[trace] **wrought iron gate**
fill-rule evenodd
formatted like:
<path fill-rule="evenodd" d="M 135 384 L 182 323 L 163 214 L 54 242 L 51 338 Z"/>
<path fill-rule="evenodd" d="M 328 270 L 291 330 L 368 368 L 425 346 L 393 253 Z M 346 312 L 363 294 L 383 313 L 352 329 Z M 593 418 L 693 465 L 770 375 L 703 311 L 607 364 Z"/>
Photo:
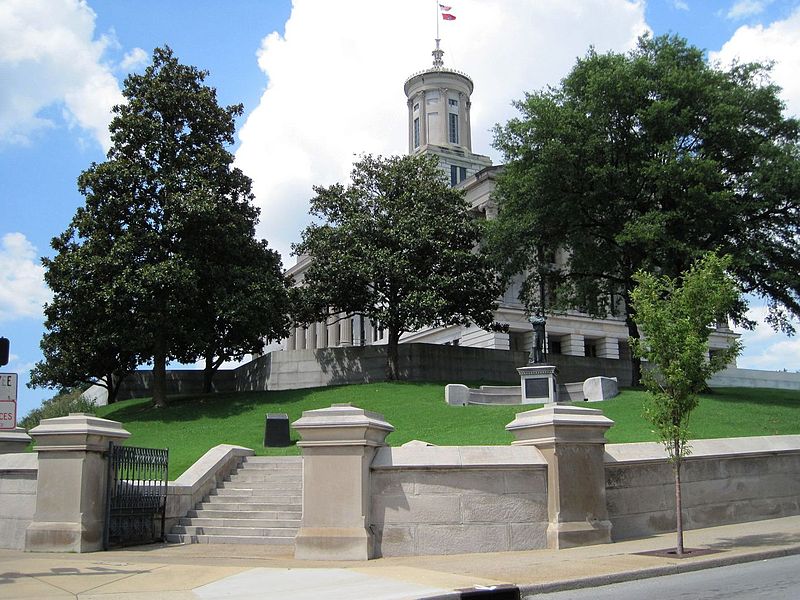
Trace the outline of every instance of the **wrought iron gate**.
<path fill-rule="evenodd" d="M 108 459 L 108 470 L 104 535 L 104 548 L 149 543 L 155 541 L 164 540 L 164 536 L 168 465 L 168 449 L 162 449 L 122 446 L 109 442 Z M 157 536 L 157 523 L 161 527 Z"/>

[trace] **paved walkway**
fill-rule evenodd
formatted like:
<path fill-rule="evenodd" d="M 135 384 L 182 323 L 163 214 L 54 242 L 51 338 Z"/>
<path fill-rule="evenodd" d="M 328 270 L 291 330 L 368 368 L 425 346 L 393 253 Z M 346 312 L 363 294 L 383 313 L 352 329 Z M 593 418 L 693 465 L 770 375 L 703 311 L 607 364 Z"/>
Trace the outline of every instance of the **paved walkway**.
<path fill-rule="evenodd" d="M 674 534 L 575 549 L 378 559 L 366 562 L 321 562 L 299 561 L 266 546 L 206 545 L 157 545 L 88 554 L 34 554 L 0 549 L 0 598 L 7 599 L 153 600 L 271 599 L 356 599 L 381 600 L 419 598 L 458 599 L 454 590 L 512 584 L 520 587 L 523 598 L 534 593 L 590 586 L 800 553 L 800 516 L 793 517 L 690 531 L 686 533 L 686 547 L 712 549 L 718 552 L 682 559 L 638 554 L 673 546 Z"/>

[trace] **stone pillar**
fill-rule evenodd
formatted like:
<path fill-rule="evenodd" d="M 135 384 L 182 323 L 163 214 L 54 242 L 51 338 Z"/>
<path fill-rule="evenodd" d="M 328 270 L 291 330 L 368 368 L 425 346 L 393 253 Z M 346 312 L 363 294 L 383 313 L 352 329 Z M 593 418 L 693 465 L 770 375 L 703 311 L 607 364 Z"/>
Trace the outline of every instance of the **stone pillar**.
<path fill-rule="evenodd" d="M 313 350 L 316 348 L 317 338 L 316 334 L 317 332 L 316 323 L 310 323 L 306 329 L 306 337 L 305 348 L 308 350 Z"/>
<path fill-rule="evenodd" d="M 331 347 L 335 347 L 339 346 L 340 341 L 339 340 L 339 324 L 337 321 L 338 316 L 328 317 L 327 323 L 328 322 L 327 328 L 328 346 Z"/>
<path fill-rule="evenodd" d="M 326 322 L 322 321 L 315 324 L 316 330 L 316 348 L 319 349 L 325 348 L 328 346 L 327 339 L 327 326 Z"/>
<path fill-rule="evenodd" d="M 548 548 L 557 549 L 611 542 L 611 524 L 608 518 L 605 489 L 604 449 L 606 432 L 614 423 L 599 410 L 566 405 L 553 405 L 517 414 L 515 420 L 505 427 L 515 436 L 514 445 L 534 445 L 548 462 L 548 504 L 549 524 L 547 532 Z"/>
<path fill-rule="evenodd" d="M 306 331 L 304 327 L 296 327 L 295 330 L 295 350 L 302 350 L 306 349 Z"/>
<path fill-rule="evenodd" d="M 353 346 L 352 318 L 344 318 L 339 322 L 340 328 L 340 346 Z"/>
<path fill-rule="evenodd" d="M 286 350 L 291 351 L 296 349 L 296 343 L 297 339 L 296 332 L 296 328 L 292 327 L 289 332 L 289 335 L 286 342 Z"/>
<path fill-rule="evenodd" d="M 107 460 L 104 455 L 108 448 L 109 441 L 121 442 L 131 435 L 119 423 L 81 413 L 73 413 L 68 416 L 44 420 L 29 432 L 35 441 L 38 454 L 38 474 L 35 516 L 26 531 L 25 551 L 44 552 L 89 552 L 102 550 L 107 476 Z"/>
<path fill-rule="evenodd" d="M 561 337 L 561 353 L 565 355 L 578 356 L 585 356 L 585 340 L 583 335 L 579 334 L 569 334 Z"/>
<path fill-rule="evenodd" d="M 31 438 L 26 432 L 25 428 L 16 427 L 15 429 L 9 430 L 0 430 L 0 454 L 20 453 L 25 451 L 31 440 Z"/>
<path fill-rule="evenodd" d="M 302 438 L 298 443 L 303 455 L 303 513 L 301 527 L 295 539 L 295 558 L 314 560 L 366 560 L 374 556 L 369 514 L 370 504 L 370 466 L 377 448 L 385 445 L 384 439 L 394 428 L 380 415 L 346 404 L 334 404 L 330 408 L 307 411 L 293 425 Z"/>
<path fill-rule="evenodd" d="M 608 337 L 602 338 L 597 342 L 597 356 L 600 358 L 619 359 L 619 341 L 617 338 Z"/>

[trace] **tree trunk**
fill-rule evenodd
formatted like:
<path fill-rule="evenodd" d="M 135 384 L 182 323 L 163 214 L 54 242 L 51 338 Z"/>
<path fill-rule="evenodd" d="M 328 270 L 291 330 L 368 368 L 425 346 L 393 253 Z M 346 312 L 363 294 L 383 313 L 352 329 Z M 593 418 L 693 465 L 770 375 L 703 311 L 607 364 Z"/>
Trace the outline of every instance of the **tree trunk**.
<path fill-rule="evenodd" d="M 109 373 L 106 377 L 107 386 L 106 387 L 108 393 L 107 396 L 107 402 L 109 405 L 116 402 L 119 390 L 124 376 L 119 377 L 114 373 Z"/>
<path fill-rule="evenodd" d="M 153 405 L 157 408 L 166 408 L 166 350 L 164 341 L 158 338 L 155 343 L 153 362 Z"/>
<path fill-rule="evenodd" d="M 209 394 L 212 390 L 213 377 L 215 373 L 213 357 L 212 353 L 208 352 L 205 356 L 205 362 L 203 378 L 203 394 Z"/>
<path fill-rule="evenodd" d="M 676 545 L 676 554 L 680 556 L 684 554 L 683 531 L 682 506 L 682 497 L 680 471 L 681 471 L 681 461 L 680 456 L 676 455 L 674 460 L 673 467 L 675 478 L 676 519 L 676 532 L 677 536 Z"/>
<path fill-rule="evenodd" d="M 634 388 L 641 384 L 641 359 L 637 357 L 631 351 L 631 384 Z M 633 315 L 629 311 L 626 315 L 626 323 L 628 330 L 629 338 L 640 339 L 639 329 L 633 319 Z"/>
<path fill-rule="evenodd" d="M 400 333 L 396 328 L 390 326 L 388 333 L 387 362 L 387 380 L 391 381 L 395 381 L 399 379 L 399 363 L 398 348 Z"/>

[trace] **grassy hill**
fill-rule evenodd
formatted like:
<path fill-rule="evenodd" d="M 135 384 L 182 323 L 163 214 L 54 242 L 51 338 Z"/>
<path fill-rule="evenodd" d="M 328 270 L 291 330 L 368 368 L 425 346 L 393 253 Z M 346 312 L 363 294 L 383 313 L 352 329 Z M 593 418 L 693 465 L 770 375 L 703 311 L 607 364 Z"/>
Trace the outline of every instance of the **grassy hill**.
<path fill-rule="evenodd" d="M 329 407 L 333 403 L 349 402 L 364 409 L 382 413 L 396 429 L 386 440 L 395 447 L 415 438 L 439 445 L 507 445 L 514 439 L 503 427 L 513 420 L 515 414 L 538 406 L 484 406 L 452 407 L 444 403 L 444 383 L 377 383 L 279 392 L 253 392 L 180 397 L 172 397 L 166 409 L 153 409 L 149 399 L 133 399 L 97 409 L 98 416 L 122 422 L 132 435 L 127 444 L 170 448 L 170 478 L 174 479 L 210 448 L 221 443 L 237 444 L 254 449 L 257 454 L 299 454 L 299 449 L 295 445 L 285 448 L 263 448 L 265 413 L 287 413 L 291 422 L 299 418 L 304 410 Z M 690 424 L 694 439 L 786 434 L 800 434 L 800 391 L 724 388 L 703 396 Z M 626 390 L 613 400 L 583 405 L 599 408 L 616 423 L 606 437 L 613 443 L 657 440 L 641 413 L 645 392 Z M 298 435 L 292 430 L 292 438 L 295 442 Z"/>

